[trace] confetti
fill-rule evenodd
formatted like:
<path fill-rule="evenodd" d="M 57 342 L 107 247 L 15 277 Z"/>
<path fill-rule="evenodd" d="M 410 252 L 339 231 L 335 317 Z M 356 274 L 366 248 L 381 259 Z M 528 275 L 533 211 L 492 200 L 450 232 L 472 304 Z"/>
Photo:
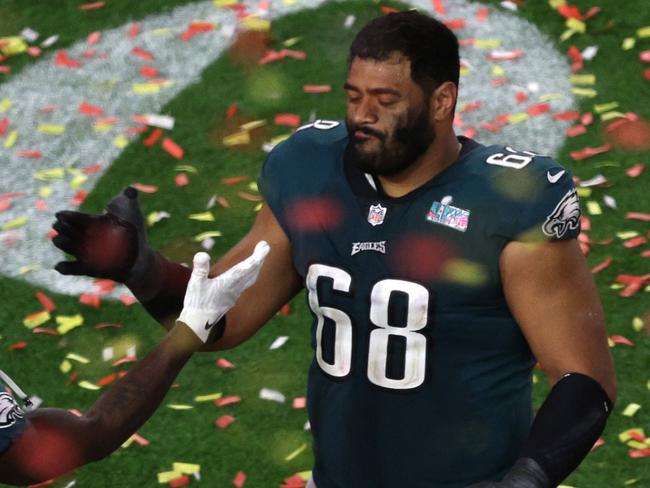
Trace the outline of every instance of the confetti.
<path fill-rule="evenodd" d="M 278 349 L 281 347 L 288 341 L 289 337 L 287 336 L 278 336 L 273 342 L 268 349 L 273 350 Z"/>
<path fill-rule="evenodd" d="M 215 365 L 220 368 L 223 369 L 230 369 L 235 368 L 234 364 L 228 360 L 224 358 L 220 358 L 216 360 Z"/>
<path fill-rule="evenodd" d="M 237 488 L 242 488 L 246 482 L 247 476 L 243 471 L 238 471 L 232 481 L 233 485 Z"/>
<path fill-rule="evenodd" d="M 629 403 L 625 408 L 621 414 L 627 417 L 632 417 L 641 409 L 641 405 L 640 405 L 636 403 Z"/>
<path fill-rule="evenodd" d="M 332 91 L 332 89 L 331 85 L 327 85 L 323 84 L 321 85 L 307 84 L 303 86 L 303 91 L 304 93 L 315 94 L 327 93 Z"/>
<path fill-rule="evenodd" d="M 222 407 L 228 405 L 237 403 L 241 402 L 241 397 L 239 396 L 225 396 L 227 397 L 222 397 L 215 400 L 214 402 L 217 407 Z"/>
<path fill-rule="evenodd" d="M 283 459 L 286 461 L 290 461 L 297 457 L 303 452 L 307 449 L 307 444 L 305 443 L 298 448 L 289 454 Z"/>
<path fill-rule="evenodd" d="M 280 403 L 285 403 L 285 396 L 278 391 L 267 388 L 262 388 L 260 391 L 259 396 L 261 399 L 273 401 Z"/>
<path fill-rule="evenodd" d="M 212 393 L 214 394 L 210 394 L 195 396 L 194 401 L 197 402 L 205 402 L 217 400 L 221 398 L 223 394 L 219 393 Z"/>
<path fill-rule="evenodd" d="M 80 5 L 79 9 L 83 11 L 94 10 L 103 8 L 105 6 L 105 2 L 103 1 L 98 1 L 96 2 L 88 3 Z"/>
<path fill-rule="evenodd" d="M 223 415 L 216 420 L 214 421 L 214 425 L 221 429 L 225 429 L 226 428 L 230 425 L 236 420 L 234 416 L 228 415 Z"/>

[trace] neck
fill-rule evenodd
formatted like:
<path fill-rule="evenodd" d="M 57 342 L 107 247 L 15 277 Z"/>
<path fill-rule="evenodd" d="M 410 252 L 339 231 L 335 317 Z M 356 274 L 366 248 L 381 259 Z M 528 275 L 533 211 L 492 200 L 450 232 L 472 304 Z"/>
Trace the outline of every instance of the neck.
<path fill-rule="evenodd" d="M 407 194 L 419 187 L 443 171 L 457 160 L 460 152 L 460 146 L 452 127 L 437 131 L 435 140 L 421 156 L 410 166 L 397 174 L 389 176 L 378 176 L 380 182 L 385 193 L 392 198 L 397 198 Z"/>

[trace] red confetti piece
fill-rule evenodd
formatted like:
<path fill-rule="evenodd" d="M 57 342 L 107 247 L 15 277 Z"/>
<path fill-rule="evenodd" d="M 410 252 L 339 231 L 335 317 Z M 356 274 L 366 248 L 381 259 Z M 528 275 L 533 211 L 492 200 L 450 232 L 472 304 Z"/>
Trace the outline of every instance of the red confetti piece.
<path fill-rule="evenodd" d="M 613 343 L 625 345 L 630 347 L 634 347 L 634 343 L 630 340 L 623 336 L 619 335 L 612 335 L 610 338 Z"/>
<path fill-rule="evenodd" d="M 200 33 L 205 33 L 214 30 L 214 24 L 207 22 L 192 22 L 188 27 L 181 35 L 181 40 L 185 41 L 189 41 L 191 38 Z"/>
<path fill-rule="evenodd" d="M 440 16 L 444 16 L 446 13 L 445 6 L 444 8 L 443 0 L 432 0 L 432 5 L 436 14 Z"/>
<path fill-rule="evenodd" d="M 218 427 L 218 428 L 225 429 L 235 421 L 235 417 L 230 415 L 223 415 L 216 420 L 214 421 L 214 425 Z"/>
<path fill-rule="evenodd" d="M 583 20 L 583 16 L 575 5 L 567 4 L 563 4 L 558 7 L 557 10 L 561 15 L 567 18 L 574 18 L 579 20 Z"/>
<path fill-rule="evenodd" d="M 306 397 L 298 397 L 293 399 L 293 408 L 296 409 L 301 409 L 306 407 Z"/>
<path fill-rule="evenodd" d="M 650 222 L 650 214 L 646 213 L 632 212 L 628 212 L 625 217 L 626 219 L 639 220 L 647 222 Z"/>
<path fill-rule="evenodd" d="M 0 201 L 0 213 L 1 213 L 7 210 L 12 206 L 12 202 L 7 200 L 8 201 Z"/>
<path fill-rule="evenodd" d="M 27 54 L 33 57 L 37 57 L 41 55 L 42 51 L 38 46 L 31 46 L 26 49 Z"/>
<path fill-rule="evenodd" d="M 100 163 L 96 163 L 94 164 L 86 167 L 81 170 L 85 174 L 92 174 L 97 172 L 100 171 L 103 165 Z"/>
<path fill-rule="evenodd" d="M 72 58 L 70 58 L 65 50 L 59 50 L 56 54 L 54 59 L 54 63 L 59 66 L 69 68 L 78 68 L 82 65 L 80 62 Z"/>
<path fill-rule="evenodd" d="M 443 23 L 450 29 L 453 30 L 458 30 L 462 29 L 466 27 L 466 23 L 465 19 L 459 18 L 457 19 L 452 19 Z"/>
<path fill-rule="evenodd" d="M 175 185 L 179 187 L 183 187 L 188 185 L 190 182 L 188 177 L 186 173 L 182 172 L 182 173 L 177 174 L 174 179 L 175 181 Z"/>
<path fill-rule="evenodd" d="M 533 116 L 537 116 L 541 115 L 550 111 L 550 104 L 548 103 L 538 103 L 528 107 L 527 112 L 529 115 Z"/>
<path fill-rule="evenodd" d="M 142 126 L 144 127 L 133 127 L 127 128 L 124 132 L 127 134 L 142 134 L 147 131 L 147 126 Z"/>
<path fill-rule="evenodd" d="M 34 204 L 34 206 L 37 210 L 42 211 L 46 211 L 49 209 L 45 200 L 39 199 Z"/>
<path fill-rule="evenodd" d="M 98 295 L 105 294 L 111 292 L 115 287 L 115 281 L 108 279 L 95 279 L 92 284 L 99 289 Z"/>
<path fill-rule="evenodd" d="M 314 94 L 327 93 L 332 91 L 332 89 L 331 85 L 322 84 L 322 85 L 307 84 L 303 86 L 303 92 L 305 93 Z"/>
<path fill-rule="evenodd" d="M 4 137 L 6 135 L 9 125 L 9 119 L 5 118 L 4 117 L 1 121 L 0 119 L 0 137 Z"/>
<path fill-rule="evenodd" d="M 645 69 L 643 73 L 645 79 L 650 80 L 650 67 L 649 69 Z"/>
<path fill-rule="evenodd" d="M 581 70 L 584 66 L 584 61 L 580 50 L 575 46 L 573 45 L 569 47 L 567 53 L 568 57 L 572 60 L 572 67 L 571 65 L 572 72 L 576 72 Z"/>
<path fill-rule="evenodd" d="M 648 447 L 643 449 L 637 450 L 629 450 L 628 453 L 629 457 L 637 459 L 642 458 L 649 457 L 650 455 L 650 447 Z"/>
<path fill-rule="evenodd" d="M 605 444 L 605 440 L 599 437 L 591 449 L 591 453 L 592 452 L 598 448 Z"/>
<path fill-rule="evenodd" d="M 131 186 L 138 190 L 139 192 L 151 194 L 151 193 L 155 193 L 158 191 L 158 187 L 153 185 L 148 185 L 139 183 L 135 182 L 137 183 L 133 183 L 129 186 Z"/>
<path fill-rule="evenodd" d="M 218 407 L 222 407 L 226 405 L 237 403 L 241 402 L 241 397 L 239 396 L 228 396 L 220 398 L 214 400 L 215 405 Z"/>
<path fill-rule="evenodd" d="M 528 100 L 529 96 L 528 95 L 525 91 L 518 91 L 515 96 L 517 103 L 522 103 Z"/>
<path fill-rule="evenodd" d="M 593 118 L 593 113 L 589 112 L 585 113 L 586 114 L 581 115 L 580 120 L 583 125 L 587 126 L 593 123 L 594 117 Z"/>
<path fill-rule="evenodd" d="M 28 345 L 28 343 L 24 341 L 20 341 L 10 345 L 8 348 L 9 351 L 20 350 L 25 349 Z"/>
<path fill-rule="evenodd" d="M 277 125 L 287 126 L 294 127 L 299 127 L 301 119 L 300 115 L 284 113 L 286 114 L 278 114 L 275 116 L 274 123 Z"/>
<path fill-rule="evenodd" d="M 99 295 L 93 294 L 82 293 L 79 297 L 79 302 L 86 305 L 99 309 L 101 305 L 100 299 Z"/>
<path fill-rule="evenodd" d="M 594 148 L 588 147 L 578 150 L 570 152 L 571 158 L 577 161 L 582 160 L 601 154 L 610 150 L 612 147 L 608 144 Z"/>
<path fill-rule="evenodd" d="M 306 482 L 299 475 L 295 474 L 290 477 L 285 479 L 283 484 L 279 488 L 305 488 Z"/>
<path fill-rule="evenodd" d="M 105 6 L 105 2 L 103 1 L 99 1 L 91 3 L 83 4 L 79 6 L 79 9 L 83 11 L 94 10 L 103 8 Z"/>
<path fill-rule="evenodd" d="M 41 151 L 35 150 L 22 150 L 17 153 L 17 157 L 21 157 L 33 159 L 40 159 L 42 155 Z"/>
<path fill-rule="evenodd" d="M 139 23 L 133 23 L 135 24 L 131 24 L 127 33 L 128 37 L 132 38 L 136 37 L 139 33 L 140 25 Z"/>
<path fill-rule="evenodd" d="M 141 67 L 140 72 L 141 76 L 149 78 L 154 78 L 158 76 L 159 72 L 155 67 L 149 66 L 145 66 Z"/>
<path fill-rule="evenodd" d="M 111 366 L 115 367 L 120 366 L 124 364 L 137 362 L 137 357 L 135 356 L 125 356 L 125 357 L 113 362 Z"/>
<path fill-rule="evenodd" d="M 237 472 L 232 482 L 235 487 L 238 488 L 242 488 L 244 485 L 247 478 L 247 475 L 242 471 L 238 471 L 240 472 Z"/>
<path fill-rule="evenodd" d="M 233 103 L 227 108 L 226 113 L 226 118 L 230 118 L 234 117 L 237 113 L 238 109 L 238 105 L 237 103 Z"/>
<path fill-rule="evenodd" d="M 238 176 L 234 177 L 222 178 L 221 182 L 225 184 L 230 185 L 237 184 L 243 182 L 248 181 L 249 177 L 247 176 Z"/>
<path fill-rule="evenodd" d="M 579 119 L 580 117 L 580 113 L 575 111 L 569 111 L 565 112 L 557 112 L 553 115 L 553 119 L 557 121 L 574 121 Z"/>
<path fill-rule="evenodd" d="M 96 31 L 91 33 L 90 33 L 87 38 L 87 44 L 91 45 L 96 44 L 100 41 L 101 37 L 101 32 Z"/>
<path fill-rule="evenodd" d="M 184 155 L 184 150 L 176 143 L 172 139 L 168 138 L 164 138 L 162 144 L 162 148 L 169 154 L 173 157 L 178 160 L 182 159 Z"/>
<path fill-rule="evenodd" d="M 235 368 L 235 365 L 228 360 L 224 358 L 220 358 L 216 360 L 215 365 L 220 368 L 223 369 L 230 369 Z"/>
<path fill-rule="evenodd" d="M 648 250 L 646 250 L 641 253 L 641 256 L 645 258 L 650 258 L 650 249 Z"/>
<path fill-rule="evenodd" d="M 10 74 L 11 72 L 11 67 L 6 65 L 0 65 L 0 73 L 3 74 Z"/>
<path fill-rule="evenodd" d="M 486 7 L 480 7 L 477 11 L 476 16 L 476 20 L 479 22 L 483 22 L 488 19 L 489 13 L 489 9 Z"/>
<path fill-rule="evenodd" d="M 117 373 L 112 373 L 98 380 L 96 384 L 99 386 L 105 386 L 110 384 L 114 382 L 117 378 Z"/>
<path fill-rule="evenodd" d="M 153 131 L 143 142 L 143 143 L 146 147 L 150 147 L 156 143 L 159 140 L 163 133 L 163 131 L 161 128 L 157 128 L 153 130 Z"/>
<path fill-rule="evenodd" d="M 597 6 L 593 6 L 588 10 L 586 14 L 584 14 L 583 19 L 585 21 L 589 19 L 598 14 L 601 10 L 601 8 Z"/>
<path fill-rule="evenodd" d="M 506 61 L 515 60 L 523 56 L 524 52 L 518 49 L 510 51 L 494 51 L 488 54 L 488 59 L 491 61 Z"/>
<path fill-rule="evenodd" d="M 643 236 L 638 236 L 627 240 L 623 242 L 623 246 L 627 248 L 634 248 L 643 245 L 647 243 L 647 239 Z"/>
<path fill-rule="evenodd" d="M 639 58 L 642 63 L 643 62 L 650 62 L 650 50 L 645 50 L 641 52 L 640 51 Z"/>
<path fill-rule="evenodd" d="M 283 305 L 279 311 L 279 314 L 284 316 L 288 316 L 289 315 L 291 311 L 291 307 L 289 303 Z"/>
<path fill-rule="evenodd" d="M 392 7 L 385 6 L 381 6 L 381 10 L 383 14 L 397 13 L 398 11 L 398 10 Z"/>
<path fill-rule="evenodd" d="M 36 328 L 32 329 L 32 333 L 37 334 L 45 334 L 54 336 L 58 336 L 60 335 L 58 331 L 57 330 L 43 327 L 34 327 Z"/>
<path fill-rule="evenodd" d="M 127 294 L 122 294 L 124 295 L 120 295 L 119 299 L 121 303 L 122 303 L 126 306 L 130 306 L 134 304 L 138 301 L 133 295 Z"/>
<path fill-rule="evenodd" d="M 83 203 L 89 193 L 85 190 L 78 190 L 75 194 L 73 198 L 71 200 L 71 205 L 75 206 L 79 206 Z"/>
<path fill-rule="evenodd" d="M 574 137 L 585 134 L 587 131 L 586 127 L 580 124 L 568 128 L 565 132 L 565 134 L 569 137 Z"/>
<path fill-rule="evenodd" d="M 631 177 L 636 177 L 640 176 L 643 172 L 645 168 L 643 164 L 639 163 L 625 170 L 626 174 Z"/>
<path fill-rule="evenodd" d="M 500 78 L 498 78 L 492 79 L 490 83 L 493 87 L 498 87 L 503 86 L 509 81 L 504 77 Z"/>
<path fill-rule="evenodd" d="M 181 476 L 173 479 L 168 482 L 169 486 L 172 488 L 178 488 L 189 485 L 190 481 L 190 477 L 187 475 L 183 475 Z"/>
<path fill-rule="evenodd" d="M 134 47 L 131 51 L 133 55 L 140 58 L 145 60 L 150 61 L 154 59 L 154 55 L 150 52 L 138 47 Z"/>
<path fill-rule="evenodd" d="M 44 293 L 40 291 L 36 291 L 35 294 L 36 297 L 43 307 L 43 308 L 49 312 L 56 310 L 56 306 L 52 299 L 50 298 Z"/>
<path fill-rule="evenodd" d="M 611 265 L 613 261 L 612 257 L 607 257 L 604 261 L 593 267 L 591 271 L 595 274 L 605 269 Z"/>
<path fill-rule="evenodd" d="M 642 289 L 645 283 L 650 277 L 650 275 L 643 276 L 627 275 L 619 275 L 616 280 L 620 283 L 627 285 L 618 295 L 626 298 L 632 296 Z"/>
<path fill-rule="evenodd" d="M 100 107 L 89 104 L 84 102 L 80 104 L 78 108 L 79 112 L 86 115 L 95 116 L 101 116 L 104 112 L 104 110 Z"/>
<path fill-rule="evenodd" d="M 150 441 L 140 435 L 136 433 L 131 436 L 131 437 L 135 442 L 142 446 L 146 446 L 150 445 Z"/>

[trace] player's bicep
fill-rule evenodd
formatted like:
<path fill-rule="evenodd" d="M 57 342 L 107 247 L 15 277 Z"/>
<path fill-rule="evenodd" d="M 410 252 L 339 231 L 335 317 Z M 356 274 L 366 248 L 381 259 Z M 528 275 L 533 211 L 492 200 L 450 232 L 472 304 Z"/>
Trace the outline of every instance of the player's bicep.
<path fill-rule="evenodd" d="M 616 393 L 616 383 L 613 365 L 607 342 L 606 330 L 602 307 L 592 275 L 575 239 L 570 240 L 529 243 L 513 241 L 506 246 L 501 256 L 501 270 L 504 292 L 511 311 L 525 336 L 534 354 L 553 383 L 568 372 L 580 372 L 597 380 L 614 401 Z"/>
<path fill-rule="evenodd" d="M 93 460 L 91 451 L 92 429 L 88 427 L 86 419 L 77 417 L 65 410 L 53 409 L 39 409 L 27 415 L 25 428 L 19 436 L 13 440 L 9 448 L 0 458 L 0 481 L 15 484 L 32 484 L 59 476 Z"/>
<path fill-rule="evenodd" d="M 291 245 L 289 239 L 268 206 L 264 205 L 259 213 L 253 226 L 246 236 L 211 267 L 210 276 L 216 276 L 250 255 L 258 242 L 263 239 L 270 244 L 270 251 L 255 283 L 241 295 L 236 304 L 226 315 L 227 323 L 224 336 L 212 346 L 206 346 L 210 350 L 218 350 L 232 348 L 250 337 L 260 328 L 286 303 L 298 293 L 302 286 L 300 277 L 296 271 L 293 264 Z"/>

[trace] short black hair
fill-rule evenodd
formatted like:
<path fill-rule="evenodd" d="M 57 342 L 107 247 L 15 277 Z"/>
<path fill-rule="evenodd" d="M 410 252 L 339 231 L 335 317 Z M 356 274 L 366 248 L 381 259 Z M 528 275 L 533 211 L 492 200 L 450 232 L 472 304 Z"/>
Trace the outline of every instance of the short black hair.
<path fill-rule="evenodd" d="M 350 65 L 355 58 L 383 61 L 389 58 L 394 52 L 399 52 L 411 61 L 411 78 L 427 92 L 430 93 L 443 82 L 452 81 L 457 87 L 459 83 L 460 61 L 458 40 L 453 32 L 442 22 L 414 10 L 391 13 L 374 19 L 364 26 L 351 43 L 348 61 Z"/>

